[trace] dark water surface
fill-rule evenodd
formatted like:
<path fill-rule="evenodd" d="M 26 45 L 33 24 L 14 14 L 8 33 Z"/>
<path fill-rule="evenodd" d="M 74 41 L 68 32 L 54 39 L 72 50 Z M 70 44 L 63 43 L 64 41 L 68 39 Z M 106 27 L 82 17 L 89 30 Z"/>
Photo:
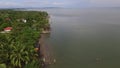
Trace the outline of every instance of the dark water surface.
<path fill-rule="evenodd" d="M 115 9 L 109 8 L 111 9 L 49 9 L 47 10 L 49 13 L 51 17 L 51 27 L 52 29 L 50 37 L 48 40 L 51 46 L 53 47 L 54 55 L 56 59 L 56 64 L 50 66 L 50 68 L 120 68 L 120 9 Z"/>

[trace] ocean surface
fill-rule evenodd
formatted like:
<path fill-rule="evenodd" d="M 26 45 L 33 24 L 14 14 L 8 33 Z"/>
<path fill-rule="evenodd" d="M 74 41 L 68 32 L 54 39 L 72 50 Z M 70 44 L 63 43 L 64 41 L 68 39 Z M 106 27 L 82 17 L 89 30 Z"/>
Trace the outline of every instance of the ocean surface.
<path fill-rule="evenodd" d="M 120 8 L 85 8 L 80 9 L 45 9 L 50 15 L 51 18 L 50 19 L 51 29 L 52 27 L 50 36 L 47 41 L 48 41 L 53 50 L 54 56 L 56 60 L 56 63 L 50 66 L 49 68 L 120 68 Z M 38 10 L 39 12 L 39 9 Z"/>

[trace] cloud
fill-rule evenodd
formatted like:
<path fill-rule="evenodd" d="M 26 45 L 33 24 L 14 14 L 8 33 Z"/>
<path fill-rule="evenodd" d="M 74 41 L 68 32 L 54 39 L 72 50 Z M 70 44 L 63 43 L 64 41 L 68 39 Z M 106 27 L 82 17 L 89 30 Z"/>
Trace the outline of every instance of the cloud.
<path fill-rule="evenodd" d="M 96 4 L 120 4 L 120 0 L 90 0 L 91 3 Z"/>
<path fill-rule="evenodd" d="M 22 5 L 16 2 L 6 2 L 2 1 L 0 2 L 0 6 L 1 8 L 8 7 L 14 7 L 15 6 L 17 7 L 20 6 L 18 7 L 22 6 Z"/>
<path fill-rule="evenodd" d="M 0 8 L 9 7 L 73 7 L 88 6 L 104 6 L 102 7 L 107 6 L 120 6 L 120 0 L 0 0 Z"/>
<path fill-rule="evenodd" d="M 64 5 L 66 3 L 54 2 L 51 4 L 56 5 Z"/>
<path fill-rule="evenodd" d="M 8 1 L 0 1 L 0 8 L 4 8 L 17 7 L 47 7 L 51 6 L 49 7 L 53 6 L 58 7 L 59 6 L 63 6 L 65 4 L 62 2 L 50 1 L 52 2 L 48 1 L 44 0 L 45 1 L 32 0 L 26 0 L 24 1 L 10 1 L 12 2 Z"/>
<path fill-rule="evenodd" d="M 49 4 L 49 2 L 47 1 L 25 1 L 22 3 L 27 4 L 34 4 L 32 5 L 37 4 Z"/>
<path fill-rule="evenodd" d="M 2 8 L 7 7 L 66 7 L 79 6 L 82 4 L 84 4 L 89 0 L 1 0 L 0 3 L 0 7 L 4 7 Z"/>
<path fill-rule="evenodd" d="M 27 6 L 37 6 L 35 7 L 40 6 L 62 6 L 66 4 L 63 2 L 59 2 L 53 1 L 49 2 L 51 1 L 24 1 L 23 3 Z"/>

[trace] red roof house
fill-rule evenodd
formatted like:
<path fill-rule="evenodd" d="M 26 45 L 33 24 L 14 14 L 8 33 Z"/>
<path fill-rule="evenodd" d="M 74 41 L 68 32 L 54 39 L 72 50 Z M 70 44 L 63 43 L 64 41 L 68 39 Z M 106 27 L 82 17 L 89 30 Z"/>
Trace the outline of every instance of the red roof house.
<path fill-rule="evenodd" d="M 11 31 L 12 29 L 12 27 L 8 27 L 4 28 L 4 31 Z"/>

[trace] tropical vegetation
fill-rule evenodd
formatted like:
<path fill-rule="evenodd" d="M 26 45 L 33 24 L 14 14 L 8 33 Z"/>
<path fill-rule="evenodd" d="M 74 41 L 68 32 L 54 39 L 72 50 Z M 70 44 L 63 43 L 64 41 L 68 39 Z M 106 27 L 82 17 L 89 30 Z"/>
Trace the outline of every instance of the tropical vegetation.
<path fill-rule="evenodd" d="M 45 26 L 45 25 L 49 24 L 48 21 L 49 23 L 48 17 L 48 13 L 44 11 L 22 11 L 6 10 L 0 10 L 0 33 L 1 31 L 0 36 L 0 68 L 29 68 L 33 66 L 35 66 L 32 68 L 40 68 L 41 66 L 39 62 L 38 64 L 39 60 L 38 53 L 34 50 L 36 42 L 37 42 L 40 37 L 41 32 Z M 5 33 L 7 32 L 2 33 L 6 27 L 12 27 L 12 29 L 9 33 Z"/>

